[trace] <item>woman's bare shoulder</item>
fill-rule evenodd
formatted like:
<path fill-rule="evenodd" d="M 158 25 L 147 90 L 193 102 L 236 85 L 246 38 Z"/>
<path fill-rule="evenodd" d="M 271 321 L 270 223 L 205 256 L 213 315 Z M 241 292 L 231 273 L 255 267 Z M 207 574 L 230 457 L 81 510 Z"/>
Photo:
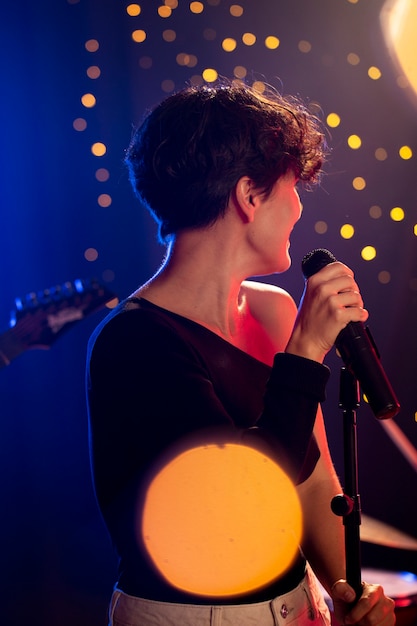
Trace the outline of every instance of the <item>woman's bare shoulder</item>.
<path fill-rule="evenodd" d="M 296 314 L 297 308 L 293 298 L 287 291 L 277 286 L 271 284 L 247 280 L 242 283 L 242 291 L 245 295 L 251 305 L 262 308 L 271 306 L 278 307 L 280 310 L 282 307 L 287 315 L 290 311 Z"/>
<path fill-rule="evenodd" d="M 297 307 L 294 300 L 288 292 L 278 286 L 254 281 L 244 281 L 242 284 L 242 293 L 245 297 L 252 315 L 265 329 L 271 337 L 280 344 L 286 344 L 291 334 L 297 313 Z"/>

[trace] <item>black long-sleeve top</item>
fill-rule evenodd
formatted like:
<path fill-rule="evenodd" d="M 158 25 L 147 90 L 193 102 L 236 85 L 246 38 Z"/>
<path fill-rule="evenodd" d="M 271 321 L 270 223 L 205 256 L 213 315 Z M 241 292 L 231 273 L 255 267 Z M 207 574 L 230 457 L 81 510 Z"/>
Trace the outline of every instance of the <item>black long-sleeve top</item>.
<path fill-rule="evenodd" d="M 133 298 L 122 303 L 98 326 L 89 343 L 87 371 L 87 383 L 92 471 L 98 503 L 119 558 L 118 587 L 130 595 L 170 602 L 217 603 L 211 598 L 199 599 L 168 584 L 151 564 L 137 533 L 137 510 L 154 462 L 175 443 L 198 433 L 205 439 L 245 443 L 266 450 L 278 461 L 295 483 L 303 482 L 314 469 L 319 453 L 312 431 L 319 402 L 324 400 L 329 371 L 319 363 L 284 353 L 277 354 L 272 368 L 239 349 L 199 324 L 155 305 L 144 299 Z M 268 587 L 248 595 L 241 601 L 252 602 L 266 600 L 295 587 L 303 576 L 306 561 L 300 552 L 289 571 Z"/>

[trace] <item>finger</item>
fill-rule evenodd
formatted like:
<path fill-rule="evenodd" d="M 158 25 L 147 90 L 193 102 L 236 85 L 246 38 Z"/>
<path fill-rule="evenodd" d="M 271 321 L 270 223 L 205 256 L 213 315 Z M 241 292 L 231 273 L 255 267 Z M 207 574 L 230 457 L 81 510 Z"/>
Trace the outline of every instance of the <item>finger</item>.
<path fill-rule="evenodd" d="M 368 311 L 364 308 L 362 297 L 358 294 L 346 293 L 348 294 L 339 294 L 337 297 L 333 298 L 330 305 L 333 310 L 333 314 L 336 320 L 340 321 L 342 323 L 347 323 L 351 321 L 365 321 L 368 319 L 369 315 Z"/>
<path fill-rule="evenodd" d="M 345 293 L 360 294 L 359 288 L 353 277 L 349 275 L 341 275 L 343 276 L 334 277 L 328 280 L 323 280 L 323 277 L 313 280 L 313 278 L 309 279 L 307 286 L 308 293 L 313 297 L 324 301 L 331 296 Z"/>
<path fill-rule="evenodd" d="M 350 271 L 326 272 L 325 269 L 310 277 L 307 281 L 307 283 L 314 286 L 317 285 L 325 285 L 335 289 L 335 291 L 338 291 L 345 286 L 351 289 L 350 285 L 356 285 L 356 289 L 357 287 L 353 273 Z M 341 285 L 340 289 L 337 285 Z"/>
<path fill-rule="evenodd" d="M 353 270 L 347 265 L 340 261 L 333 261 L 335 262 L 329 263 L 322 267 L 319 271 L 312 275 L 316 275 L 321 273 L 324 274 L 326 273 L 335 275 L 339 273 L 348 273 L 353 274 Z"/>
<path fill-rule="evenodd" d="M 350 603 L 354 602 L 356 598 L 356 594 L 353 588 L 343 579 L 339 579 L 332 585 L 331 590 L 331 595 L 334 602 L 340 601 L 346 603 Z"/>
<path fill-rule="evenodd" d="M 334 614 L 338 624 L 345 624 L 345 619 L 356 599 L 356 594 L 353 588 L 343 579 L 336 581 L 331 588 L 331 598 L 332 598 Z"/>
<path fill-rule="evenodd" d="M 367 601 L 359 602 L 345 615 L 344 624 L 347 626 L 355 624 L 359 624 L 362 626 L 393 626 L 395 623 L 395 615 L 391 603 L 395 604 L 390 598 L 386 598 L 378 603 L 369 605 Z"/>
<path fill-rule="evenodd" d="M 345 290 L 329 296 L 329 301 L 331 301 L 335 307 L 344 308 L 354 307 L 359 308 L 363 308 L 364 303 L 361 294 L 357 291 Z"/>
<path fill-rule="evenodd" d="M 345 616 L 345 624 L 353 624 L 357 623 L 382 626 L 392 626 L 395 622 L 394 608 L 395 604 L 393 600 L 385 596 L 383 589 L 380 585 L 371 585 L 363 582 L 363 592 L 358 601 Z"/>

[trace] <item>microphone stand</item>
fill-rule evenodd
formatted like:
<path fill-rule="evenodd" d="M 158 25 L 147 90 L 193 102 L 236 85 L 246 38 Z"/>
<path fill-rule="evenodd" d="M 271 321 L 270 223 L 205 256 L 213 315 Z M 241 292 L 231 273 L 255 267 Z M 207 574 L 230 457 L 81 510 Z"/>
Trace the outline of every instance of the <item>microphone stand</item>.
<path fill-rule="evenodd" d="M 356 417 L 356 410 L 359 405 L 359 387 L 357 379 L 347 368 L 341 367 L 339 398 L 339 406 L 343 412 L 344 460 L 344 473 L 345 485 L 343 494 L 335 496 L 331 503 L 332 511 L 337 515 L 342 517 L 345 529 L 346 579 L 356 593 L 356 602 L 362 594 L 361 565 L 360 535 L 361 513 L 360 497 L 358 491 L 358 475 Z"/>

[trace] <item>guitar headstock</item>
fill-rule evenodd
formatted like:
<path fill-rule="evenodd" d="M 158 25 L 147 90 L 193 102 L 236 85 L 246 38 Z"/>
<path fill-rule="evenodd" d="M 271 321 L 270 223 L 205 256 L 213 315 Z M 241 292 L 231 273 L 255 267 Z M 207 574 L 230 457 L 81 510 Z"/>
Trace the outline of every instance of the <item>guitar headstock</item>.
<path fill-rule="evenodd" d="M 24 298 L 15 300 L 16 309 L 12 312 L 10 322 L 10 331 L 23 349 L 35 348 L 48 349 L 62 334 L 76 323 L 107 305 L 109 309 L 116 305 L 118 301 L 116 295 L 95 280 L 84 280 L 78 279 L 72 282 L 67 282 L 40 292 L 27 294 Z"/>

